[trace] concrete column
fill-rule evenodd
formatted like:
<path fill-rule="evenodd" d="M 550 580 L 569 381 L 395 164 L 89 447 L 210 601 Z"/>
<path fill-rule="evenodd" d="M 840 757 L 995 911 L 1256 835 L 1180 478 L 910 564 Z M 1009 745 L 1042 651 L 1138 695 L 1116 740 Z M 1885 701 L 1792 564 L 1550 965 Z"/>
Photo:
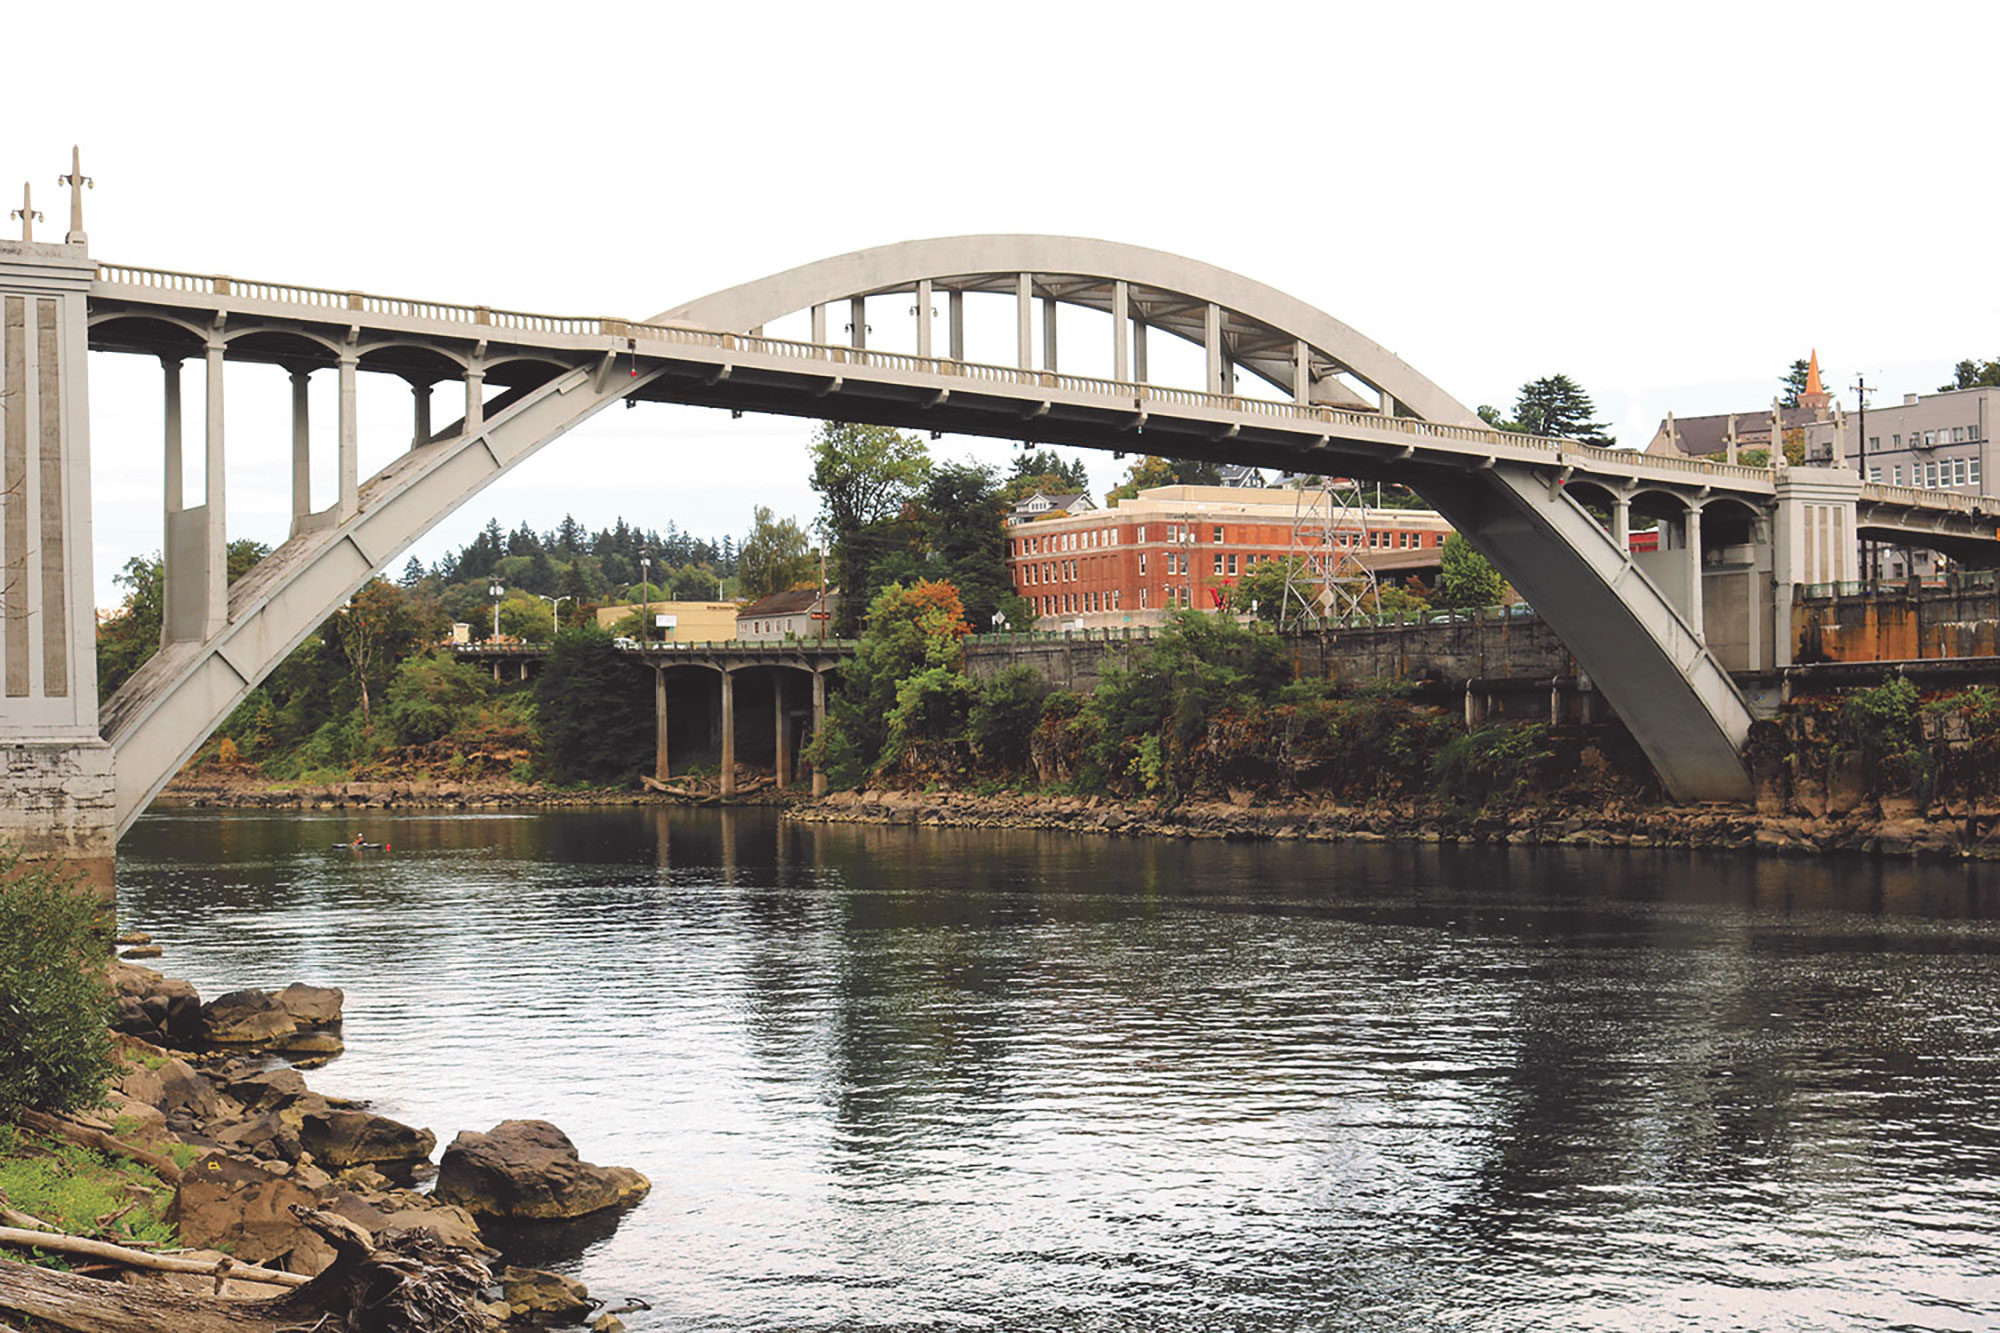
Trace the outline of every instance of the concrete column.
<path fill-rule="evenodd" d="M 1311 379 L 1310 374 L 1310 352 L 1305 340 L 1296 340 L 1294 351 L 1293 386 L 1294 401 L 1299 404 L 1307 404 L 1310 400 Z"/>
<path fill-rule="evenodd" d="M 812 720 L 813 736 L 817 738 L 824 724 L 825 712 L 825 673 L 816 669 L 813 673 L 812 696 Z M 827 789 L 826 777 L 822 768 L 816 763 L 813 770 L 811 791 L 814 797 L 825 796 Z"/>
<path fill-rule="evenodd" d="M 1629 559 L 1630 555 L 1630 497 L 1620 494 L 1613 496 L 1611 518 L 1611 535 L 1621 552 Z"/>
<path fill-rule="evenodd" d="M 655 737 L 655 778 L 663 782 L 669 779 L 669 742 L 667 698 L 663 669 L 655 667 L 654 697 L 656 720 Z"/>
<path fill-rule="evenodd" d="M 774 782 L 777 789 L 782 790 L 788 787 L 791 781 L 790 758 L 788 751 L 788 720 L 785 709 L 784 670 L 780 669 L 773 672 L 774 748 Z"/>
<path fill-rule="evenodd" d="M 205 502 L 207 526 L 206 602 L 203 637 L 208 640 L 220 633 L 227 623 L 227 534 L 224 456 L 224 394 L 225 344 L 211 339 L 205 354 L 206 419 L 205 424 Z"/>
<path fill-rule="evenodd" d="M 164 377 L 164 443 L 165 511 L 169 514 L 181 512 L 184 507 L 183 455 L 183 415 L 181 373 L 182 361 L 177 358 L 161 358 Z"/>
<path fill-rule="evenodd" d="M 338 483 L 339 487 L 338 514 L 343 521 L 358 511 L 358 452 L 357 377 L 358 359 L 352 353 L 343 353 L 339 361 Z"/>
<path fill-rule="evenodd" d="M 1705 639 L 1703 616 L 1704 593 L 1701 556 L 1700 507 L 1691 504 L 1684 519 L 1684 532 L 1687 550 L 1688 585 L 1689 589 L 1687 613 L 1689 624 L 1698 639 Z"/>
<path fill-rule="evenodd" d="M 1122 279 L 1113 282 L 1112 303 L 1113 379 L 1124 383 L 1130 379 L 1129 318 L 1129 284 Z"/>
<path fill-rule="evenodd" d="M 1058 317 L 1059 303 L 1053 295 L 1043 298 L 1043 369 L 1052 372 L 1058 371 Z"/>
<path fill-rule="evenodd" d="M 964 324 L 964 294 L 962 290 L 954 289 L 949 293 L 948 312 L 949 340 L 949 355 L 955 361 L 963 361 L 965 357 Z"/>
<path fill-rule="evenodd" d="M 1017 364 L 1022 370 L 1032 369 L 1033 338 L 1032 333 L 1032 300 L 1033 274 L 1022 273 L 1017 276 L 1016 290 L 1017 302 Z"/>
<path fill-rule="evenodd" d="M 1397 409 L 1396 399 L 1386 390 L 1379 390 L 1382 414 L 1386 417 L 1395 417 Z"/>
<path fill-rule="evenodd" d="M 432 435 L 431 425 L 432 385 L 427 382 L 410 381 L 414 400 L 412 449 L 420 448 L 429 443 Z"/>
<path fill-rule="evenodd" d="M 1143 383 L 1148 382 L 1148 327 L 1143 319 L 1133 321 L 1132 332 L 1133 376 L 1136 382 Z"/>
<path fill-rule="evenodd" d="M 1210 302 L 1205 309 L 1204 342 L 1206 361 L 1205 388 L 1211 394 L 1223 393 L 1223 377 L 1222 368 L 1223 356 L 1221 307 Z"/>
<path fill-rule="evenodd" d="M 721 673 L 720 696 L 721 741 L 720 748 L 720 794 L 725 798 L 735 795 L 735 756 L 733 674 L 725 669 Z"/>
<path fill-rule="evenodd" d="M 483 428 L 483 392 L 484 370 L 475 368 L 466 370 L 464 377 L 465 399 L 463 433 L 468 436 L 475 434 Z"/>
<path fill-rule="evenodd" d="M 865 349 L 867 345 L 866 332 L 866 306 L 864 297 L 857 296 L 850 298 L 850 346 L 859 349 Z"/>
<path fill-rule="evenodd" d="M 916 288 L 917 355 L 928 358 L 933 355 L 933 335 L 931 314 L 932 292 L 931 279 L 918 280 Z"/>
<path fill-rule="evenodd" d="M 817 345 L 825 345 L 827 341 L 826 309 L 824 305 L 813 305 L 811 309 L 811 331 L 810 340 Z"/>
<path fill-rule="evenodd" d="M 299 369 L 291 371 L 292 401 L 292 531 L 296 535 L 300 520 L 310 513 L 310 461 L 309 370 Z"/>

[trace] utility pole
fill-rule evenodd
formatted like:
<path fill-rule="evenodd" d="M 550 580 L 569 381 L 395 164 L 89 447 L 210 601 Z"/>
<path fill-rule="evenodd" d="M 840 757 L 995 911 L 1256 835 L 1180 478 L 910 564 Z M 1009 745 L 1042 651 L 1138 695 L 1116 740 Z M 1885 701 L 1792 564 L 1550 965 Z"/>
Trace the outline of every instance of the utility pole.
<path fill-rule="evenodd" d="M 1865 383 L 1865 374 L 1858 374 L 1856 383 L 1853 388 L 1857 395 L 1858 413 L 1857 445 L 1858 449 L 1858 473 L 1864 483 L 1868 480 L 1866 417 L 1867 395 L 1871 390 Z M 1861 548 L 1861 570 L 1864 581 L 1871 582 L 1876 578 L 1875 543 L 1864 539 Z"/>
<path fill-rule="evenodd" d="M 819 585 L 817 602 L 815 608 L 819 642 L 823 648 L 825 639 L 828 619 L 826 601 L 826 550 L 824 544 L 819 551 Z"/>

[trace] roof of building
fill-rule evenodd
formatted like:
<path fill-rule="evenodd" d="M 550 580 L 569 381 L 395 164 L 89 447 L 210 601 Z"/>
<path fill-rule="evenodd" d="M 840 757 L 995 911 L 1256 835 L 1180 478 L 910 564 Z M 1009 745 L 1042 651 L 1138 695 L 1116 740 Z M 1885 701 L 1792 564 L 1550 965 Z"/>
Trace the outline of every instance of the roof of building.
<path fill-rule="evenodd" d="M 816 587 L 772 593 L 738 610 L 738 619 L 792 615 L 813 609 L 820 595 Z M 837 590 L 829 588 L 826 593 L 829 601 L 838 596 Z"/>
<path fill-rule="evenodd" d="M 1674 444 L 1683 456 L 1702 456 L 1726 451 L 1731 413 L 1696 417 L 1671 418 Z M 1771 410 L 1733 413 L 1739 447 L 1766 447 L 1771 433 Z M 1823 421 L 1822 415 L 1810 408 L 1782 408 L 1782 430 L 1798 429 Z M 1661 419 L 1650 452 L 1666 452 L 1661 446 L 1667 437 L 1669 419 Z"/>

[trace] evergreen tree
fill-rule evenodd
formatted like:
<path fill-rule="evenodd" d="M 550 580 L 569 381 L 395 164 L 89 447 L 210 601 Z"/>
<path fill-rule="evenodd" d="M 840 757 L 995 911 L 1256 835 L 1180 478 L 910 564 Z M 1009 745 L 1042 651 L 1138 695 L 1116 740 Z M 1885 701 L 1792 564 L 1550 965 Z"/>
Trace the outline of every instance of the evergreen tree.
<path fill-rule="evenodd" d="M 654 739 L 652 691 L 647 672 L 634 669 L 614 648 L 611 635 L 591 625 L 564 630 L 557 636 L 533 688 L 544 763 L 560 781 L 628 781 L 651 763 Z"/>
<path fill-rule="evenodd" d="M 1940 392 L 1986 387 L 2000 387 L 2000 360 L 1989 360 L 1983 361 L 1969 359 L 1960 361 L 1955 367 L 1953 382 L 1939 386 Z"/>
<path fill-rule="evenodd" d="M 1593 421 L 1595 408 L 1588 394 L 1565 374 L 1557 374 L 1522 385 L 1515 407 L 1515 417 L 1522 429 L 1531 434 L 1566 439 L 1601 447 L 1609 447 L 1616 442 L 1604 434 L 1605 424 Z"/>
<path fill-rule="evenodd" d="M 425 576 L 424 566 L 413 554 L 408 560 L 399 581 L 403 588 L 408 589 L 415 587 Z"/>
<path fill-rule="evenodd" d="M 816 570 L 806 534 L 792 518 L 777 520 L 766 505 L 753 508 L 753 529 L 738 553 L 737 564 L 741 595 L 752 600 L 788 589 L 810 578 Z"/>
<path fill-rule="evenodd" d="M 1807 358 L 1793 361 L 1787 373 L 1781 380 L 1782 389 L 1781 406 L 1794 409 L 1800 405 L 1800 396 L 1806 391 L 1810 377 L 1810 362 Z M 1827 373 L 1822 369 L 1822 381 Z"/>

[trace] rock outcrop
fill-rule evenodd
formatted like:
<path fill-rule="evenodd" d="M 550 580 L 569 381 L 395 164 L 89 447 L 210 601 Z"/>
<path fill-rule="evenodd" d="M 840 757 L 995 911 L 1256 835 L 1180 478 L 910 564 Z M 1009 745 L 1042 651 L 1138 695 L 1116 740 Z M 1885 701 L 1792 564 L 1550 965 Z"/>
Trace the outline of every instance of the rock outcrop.
<path fill-rule="evenodd" d="M 557 1126 L 542 1120 L 507 1120 L 486 1133 L 461 1132 L 443 1154 L 434 1195 L 479 1217 L 513 1220 L 550 1220 L 572 1218 L 637 1202 L 650 1190 L 650 1182 L 638 1172 L 624 1167 L 603 1167 L 581 1161 L 572 1141 Z"/>
<path fill-rule="evenodd" d="M 415 1128 L 389 1118 L 355 1110 L 327 1108 L 303 1115 L 300 1134 L 301 1142 L 320 1164 L 337 1171 L 351 1166 L 416 1163 L 428 1158 L 437 1141 L 431 1130 Z"/>
<path fill-rule="evenodd" d="M 111 1026 L 117 1032 L 128 1033 L 162 1045 L 184 1047 L 199 1038 L 201 1025 L 201 1001 L 194 987 L 183 979 L 169 978 L 151 968 L 116 960 L 108 964 L 106 973 L 116 1004 Z"/>
<path fill-rule="evenodd" d="M 250 988 L 231 992 L 200 1006 L 200 1040 L 210 1045 L 255 1047 L 329 1054 L 341 1048 L 334 1031 L 342 1021 L 343 991 L 295 983 L 276 993 Z"/>
<path fill-rule="evenodd" d="M 582 1323 L 595 1307 L 584 1284 L 556 1273 L 538 1269 L 509 1266 L 500 1275 L 502 1288 L 510 1319 L 546 1325 Z"/>

